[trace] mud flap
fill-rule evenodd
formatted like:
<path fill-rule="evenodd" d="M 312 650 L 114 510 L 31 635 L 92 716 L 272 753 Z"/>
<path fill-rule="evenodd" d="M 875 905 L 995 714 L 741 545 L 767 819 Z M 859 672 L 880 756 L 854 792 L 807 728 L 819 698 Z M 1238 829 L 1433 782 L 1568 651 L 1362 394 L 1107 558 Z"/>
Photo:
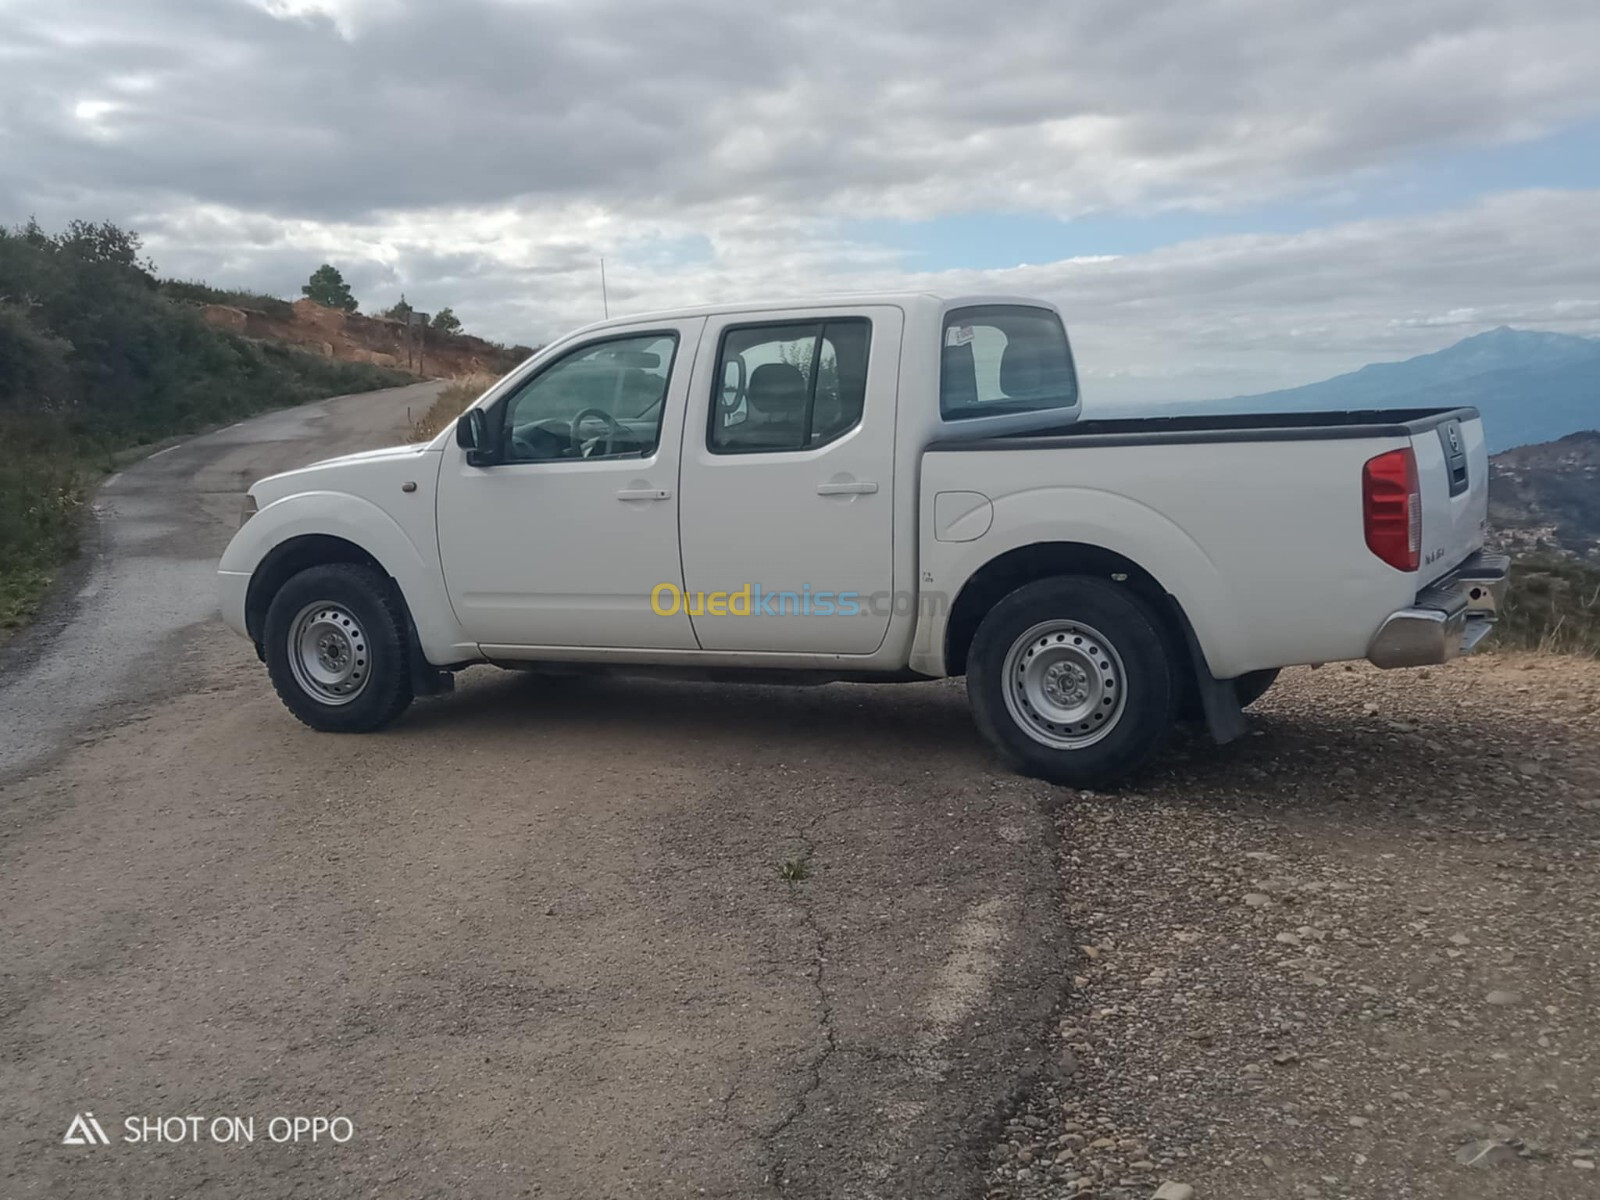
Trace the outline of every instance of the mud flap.
<path fill-rule="evenodd" d="M 453 673 L 435 668 L 421 655 L 420 646 L 413 642 L 410 670 L 413 697 L 422 697 L 446 694 L 455 691 L 455 678 Z"/>
<path fill-rule="evenodd" d="M 1220 745 L 1236 740 L 1249 732 L 1250 727 L 1239 702 L 1238 694 L 1232 680 L 1219 680 L 1213 675 L 1188 618 L 1174 598 L 1168 597 L 1181 624 L 1193 668 L 1195 684 L 1207 726 L 1215 742 Z"/>
<path fill-rule="evenodd" d="M 433 666 L 427 659 L 420 644 L 420 639 L 410 613 L 397 584 L 394 584 L 395 593 L 400 596 L 402 609 L 405 613 L 408 654 L 408 663 L 412 694 L 415 698 L 452 693 L 456 687 L 454 673 Z"/>

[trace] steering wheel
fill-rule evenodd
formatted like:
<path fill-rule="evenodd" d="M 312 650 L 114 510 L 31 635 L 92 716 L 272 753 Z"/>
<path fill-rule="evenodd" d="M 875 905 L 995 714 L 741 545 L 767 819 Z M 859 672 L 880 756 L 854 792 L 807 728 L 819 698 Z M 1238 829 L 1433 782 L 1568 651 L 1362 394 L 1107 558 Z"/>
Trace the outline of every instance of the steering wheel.
<path fill-rule="evenodd" d="M 549 423 L 540 423 L 513 429 L 511 436 L 513 461 L 528 462 L 544 461 L 560 457 L 564 448 L 571 446 L 571 440 L 567 431 L 559 426 L 551 428 Z"/>
<path fill-rule="evenodd" d="M 603 455 L 612 455 L 618 437 L 625 436 L 626 432 L 612 416 L 600 409 L 591 407 L 580 411 L 572 418 L 570 426 L 573 443 L 579 448 L 579 457 L 588 458 L 594 456 L 596 446 L 601 440 L 600 436 L 585 437 L 580 428 L 587 419 L 597 419 L 605 424 Z"/>

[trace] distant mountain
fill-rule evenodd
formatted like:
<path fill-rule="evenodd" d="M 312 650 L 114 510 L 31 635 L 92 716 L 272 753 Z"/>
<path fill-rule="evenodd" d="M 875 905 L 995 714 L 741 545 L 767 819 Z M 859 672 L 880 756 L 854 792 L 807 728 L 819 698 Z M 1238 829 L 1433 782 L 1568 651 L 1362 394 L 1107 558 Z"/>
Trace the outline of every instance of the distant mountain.
<path fill-rule="evenodd" d="M 1340 410 L 1474 405 L 1482 411 L 1490 451 L 1549 441 L 1575 431 L 1600 428 L 1600 339 L 1502 327 L 1464 339 L 1441 351 L 1399 362 L 1371 364 L 1351 373 L 1304 386 L 1226 400 L 1160 406 L 1160 416 L 1180 412 L 1251 412 Z"/>
<path fill-rule="evenodd" d="M 1520 554 L 1543 553 L 1565 554 L 1600 562 L 1600 431 L 1573 433 L 1552 442 L 1516 448 L 1493 456 L 1490 463 L 1490 519 L 1496 541 L 1501 548 Z"/>

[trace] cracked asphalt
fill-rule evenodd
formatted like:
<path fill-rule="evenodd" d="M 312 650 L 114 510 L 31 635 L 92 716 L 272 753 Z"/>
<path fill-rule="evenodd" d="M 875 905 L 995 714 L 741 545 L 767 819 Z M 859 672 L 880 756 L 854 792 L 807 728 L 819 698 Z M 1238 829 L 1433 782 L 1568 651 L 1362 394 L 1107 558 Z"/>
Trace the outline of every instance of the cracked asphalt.
<path fill-rule="evenodd" d="M 357 739 L 312 734 L 281 709 L 253 652 L 212 617 L 210 570 L 235 525 L 239 491 L 260 474 L 395 439 L 427 387 L 343 398 L 246 422 L 129 467 L 99 498 L 97 548 L 52 618 L 5 654 L 0 681 L 0 1196 L 944 1197 L 973 1194 L 1010 1103 L 1047 1067 L 1069 951 L 1046 787 L 995 768 L 954 685 L 798 689 L 526 677 L 475 667 L 452 696 L 418 704 L 390 731 Z M 127 1118 L 253 1117 L 258 1139 L 247 1145 L 125 1143 Z M 355 1128 L 347 1143 L 273 1143 L 266 1125 L 275 1116 L 346 1116 Z M 113 1140 L 95 1148 L 61 1144 L 74 1114 L 91 1109 Z"/>

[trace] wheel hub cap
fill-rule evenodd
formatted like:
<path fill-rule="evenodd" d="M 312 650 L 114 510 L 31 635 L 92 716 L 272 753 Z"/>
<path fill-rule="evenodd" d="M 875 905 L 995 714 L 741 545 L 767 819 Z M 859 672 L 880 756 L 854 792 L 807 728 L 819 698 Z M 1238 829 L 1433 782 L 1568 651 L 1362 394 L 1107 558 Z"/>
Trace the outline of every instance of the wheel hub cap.
<path fill-rule="evenodd" d="M 1060 708 L 1073 708 L 1081 705 L 1088 695 L 1091 687 L 1088 673 L 1083 666 L 1076 662 L 1057 661 L 1046 668 L 1043 677 L 1043 687 L 1047 699 Z"/>
<path fill-rule="evenodd" d="M 291 624 L 288 636 L 289 663 L 297 683 L 310 696 L 323 704 L 340 705 L 350 703 L 364 691 L 370 675 L 370 657 L 364 629 L 352 613 L 341 605 L 322 602 L 306 606 Z"/>
<path fill-rule="evenodd" d="M 1018 637 L 1007 653 L 1004 668 L 1006 705 L 1016 724 L 1034 740 L 1054 749 L 1081 749 L 1100 741 L 1116 726 L 1125 708 L 1126 672 L 1121 657 L 1108 639 L 1090 626 L 1066 619 L 1040 623 Z"/>

